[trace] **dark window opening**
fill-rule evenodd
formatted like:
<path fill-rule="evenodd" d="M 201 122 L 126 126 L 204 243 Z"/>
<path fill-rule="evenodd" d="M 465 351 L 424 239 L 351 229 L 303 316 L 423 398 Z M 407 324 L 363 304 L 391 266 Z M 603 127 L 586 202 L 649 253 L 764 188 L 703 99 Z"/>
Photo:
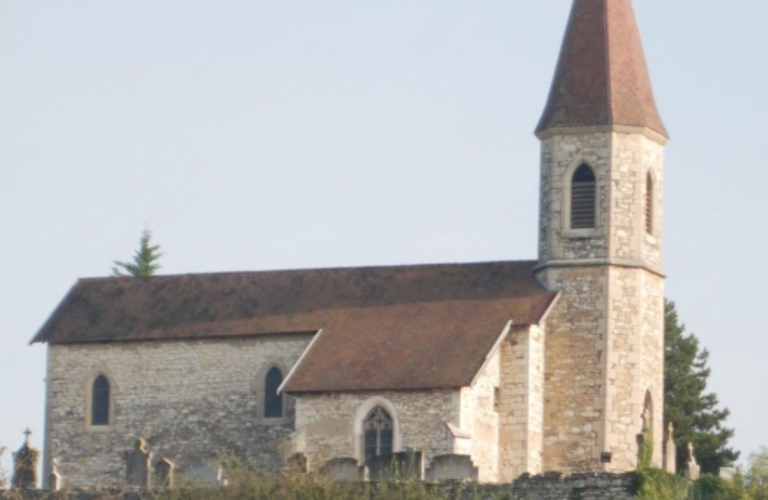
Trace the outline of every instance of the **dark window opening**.
<path fill-rule="evenodd" d="M 653 204 L 654 200 L 654 191 L 653 180 L 650 174 L 648 172 L 646 183 L 646 209 L 645 214 L 646 230 L 648 234 L 653 234 L 653 222 L 654 208 Z"/>
<path fill-rule="evenodd" d="M 571 229 L 587 229 L 595 227 L 596 197 L 596 178 L 593 170 L 588 165 L 581 165 L 575 172 L 573 176 L 571 188 Z"/>
<path fill-rule="evenodd" d="M 267 374 L 265 382 L 264 418 L 281 418 L 283 415 L 283 395 L 278 393 L 278 390 L 283 381 L 283 376 L 280 370 L 275 367 L 270 370 Z"/>
<path fill-rule="evenodd" d="M 369 413 L 364 422 L 365 436 L 364 434 L 365 446 L 365 458 L 389 455 L 393 453 L 393 420 L 389 413 L 381 407 L 376 407 Z"/>
<path fill-rule="evenodd" d="M 109 425 L 110 411 L 110 383 L 103 375 L 96 378 L 92 387 L 92 392 L 91 425 L 96 426 L 105 426 Z"/>

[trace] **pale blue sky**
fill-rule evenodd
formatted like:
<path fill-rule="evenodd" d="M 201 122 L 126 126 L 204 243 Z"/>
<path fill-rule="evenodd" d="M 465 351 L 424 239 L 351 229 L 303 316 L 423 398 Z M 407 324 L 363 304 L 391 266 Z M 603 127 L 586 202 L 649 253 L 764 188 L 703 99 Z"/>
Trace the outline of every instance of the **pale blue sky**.
<path fill-rule="evenodd" d="M 36 431 L 33 441 L 42 446 L 45 348 L 26 344 L 78 277 L 108 275 L 112 259 L 128 259 L 147 223 L 165 252 L 163 273 L 535 258 L 538 206 L 538 142 L 531 133 L 544 106 L 571 0 L 278 0 L 183 0 L 106 2 L 102 0 L 0 0 L 0 422 L 0 443 L 17 449 L 26 425 Z M 768 443 L 768 376 L 765 299 L 768 195 L 765 119 L 768 114 L 767 3 L 760 1 L 635 0 L 660 110 L 673 139 L 667 149 L 665 255 L 669 297 L 677 301 L 681 317 L 711 351 L 712 388 L 732 411 L 736 447 L 746 452 Z"/>

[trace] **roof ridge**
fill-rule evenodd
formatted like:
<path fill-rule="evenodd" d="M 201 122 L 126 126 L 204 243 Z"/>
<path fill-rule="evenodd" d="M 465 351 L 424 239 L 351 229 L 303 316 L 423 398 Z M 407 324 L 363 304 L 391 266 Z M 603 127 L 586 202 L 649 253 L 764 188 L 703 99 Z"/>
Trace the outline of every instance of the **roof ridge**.
<path fill-rule="evenodd" d="M 139 279 L 154 280 L 187 277 L 231 276 L 240 274 L 281 273 L 312 271 L 342 271 L 365 270 L 381 270 L 403 268 L 426 268 L 491 265 L 510 264 L 537 264 L 539 260 L 533 259 L 523 260 L 504 260 L 461 262 L 427 263 L 417 263 L 382 265 L 349 266 L 331 267 L 282 268 L 257 270 L 227 271 L 191 273 L 162 274 L 145 277 L 121 276 L 86 277 L 77 279 L 78 282 L 129 281 Z"/>

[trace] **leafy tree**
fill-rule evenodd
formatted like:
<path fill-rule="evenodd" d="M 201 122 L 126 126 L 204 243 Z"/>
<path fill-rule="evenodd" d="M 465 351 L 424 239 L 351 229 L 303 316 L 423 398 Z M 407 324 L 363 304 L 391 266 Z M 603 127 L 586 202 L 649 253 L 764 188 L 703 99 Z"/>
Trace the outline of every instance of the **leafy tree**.
<path fill-rule="evenodd" d="M 145 229 L 142 234 L 140 241 L 140 248 L 135 252 L 133 262 L 126 262 L 114 261 L 113 275 L 118 277 L 123 276 L 144 277 L 153 275 L 161 267 L 157 262 L 162 255 L 158 252 L 160 245 L 151 245 L 151 241 L 152 233 Z"/>
<path fill-rule="evenodd" d="M 755 500 L 768 500 L 768 447 L 762 446 L 758 452 L 750 454 L 748 468 L 743 477 L 743 481 L 748 492 L 751 498 Z"/>
<path fill-rule="evenodd" d="M 726 445 L 733 436 L 735 431 L 722 425 L 730 413 L 728 409 L 718 409 L 719 403 L 716 394 L 706 392 L 710 369 L 708 365 L 709 352 L 701 347 L 699 341 L 694 334 L 686 334 L 684 325 L 680 324 L 674 302 L 666 301 L 665 326 L 666 355 L 665 364 L 665 421 L 673 423 L 675 428 L 675 440 L 678 449 L 677 458 L 678 470 L 683 470 L 687 459 L 689 441 L 694 444 L 696 457 L 704 473 L 716 474 L 720 468 L 733 464 L 739 458 L 739 453 Z"/>
<path fill-rule="evenodd" d="M 7 478 L 5 470 L 2 467 L 2 460 L 3 456 L 7 450 L 4 446 L 0 446 L 0 489 L 6 488 L 7 484 Z"/>

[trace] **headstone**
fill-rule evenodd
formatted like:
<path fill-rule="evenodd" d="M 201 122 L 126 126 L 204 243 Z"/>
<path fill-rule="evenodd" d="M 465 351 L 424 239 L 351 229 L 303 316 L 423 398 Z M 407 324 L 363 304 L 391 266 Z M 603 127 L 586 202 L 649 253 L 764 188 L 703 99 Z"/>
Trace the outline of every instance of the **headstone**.
<path fill-rule="evenodd" d="M 219 476 L 220 472 L 218 467 L 214 468 L 207 462 L 201 459 L 197 459 L 190 464 L 184 467 L 183 474 L 185 482 L 188 482 L 196 486 L 201 486 L 214 487 L 219 485 Z"/>
<path fill-rule="evenodd" d="M 357 482 L 363 480 L 363 470 L 358 464 L 357 460 L 353 458 L 338 458 L 328 461 L 320 470 L 320 474 L 333 481 L 342 482 Z"/>
<path fill-rule="evenodd" d="M 221 465 L 218 469 L 217 476 L 217 482 L 219 486 L 224 487 L 229 486 L 229 478 L 227 474 L 226 469 L 222 466 Z"/>
<path fill-rule="evenodd" d="M 53 458 L 52 463 L 52 470 L 46 479 L 46 489 L 53 492 L 58 492 L 61 488 L 61 476 L 58 470 L 58 459 Z"/>
<path fill-rule="evenodd" d="M 664 444 L 663 455 L 664 453 L 664 470 L 672 474 L 677 474 L 677 447 L 674 441 L 674 425 L 670 421 L 668 428 L 667 438 Z"/>
<path fill-rule="evenodd" d="M 690 481 L 696 481 L 700 476 L 700 467 L 697 463 L 694 454 L 694 447 L 692 443 L 689 443 L 688 447 L 689 451 L 689 455 L 687 463 L 687 467 L 685 473 L 685 477 Z"/>
<path fill-rule="evenodd" d="M 288 461 L 288 468 L 290 472 L 304 474 L 308 473 L 309 467 L 308 458 L 306 454 L 302 453 L 296 453 L 290 457 Z"/>
<path fill-rule="evenodd" d="M 156 483 L 158 487 L 170 489 L 174 487 L 174 473 L 175 465 L 167 459 L 161 458 L 155 465 L 155 473 Z"/>
<path fill-rule="evenodd" d="M 150 484 L 150 468 L 151 454 L 147 450 L 147 445 L 145 439 L 138 438 L 135 443 L 134 449 L 127 454 L 127 485 L 143 488 L 148 488 Z"/>
<path fill-rule="evenodd" d="M 431 481 L 460 480 L 477 481 L 479 476 L 479 468 L 475 467 L 470 456 L 466 455 L 447 454 L 434 457 L 430 467 L 426 472 L 426 479 Z"/>
<path fill-rule="evenodd" d="M 388 455 L 371 457 L 366 460 L 366 466 L 369 472 L 370 480 L 376 482 L 383 482 L 395 480 L 423 479 L 423 456 L 422 452 L 416 451 L 407 451 Z"/>
<path fill-rule="evenodd" d="M 27 490 L 36 489 L 38 480 L 37 473 L 37 468 L 40 455 L 39 451 L 31 447 L 30 440 L 31 431 L 27 428 L 24 433 L 25 435 L 25 442 L 19 450 L 19 451 L 13 454 L 14 462 L 14 470 L 12 478 L 12 488 L 19 490 Z"/>

